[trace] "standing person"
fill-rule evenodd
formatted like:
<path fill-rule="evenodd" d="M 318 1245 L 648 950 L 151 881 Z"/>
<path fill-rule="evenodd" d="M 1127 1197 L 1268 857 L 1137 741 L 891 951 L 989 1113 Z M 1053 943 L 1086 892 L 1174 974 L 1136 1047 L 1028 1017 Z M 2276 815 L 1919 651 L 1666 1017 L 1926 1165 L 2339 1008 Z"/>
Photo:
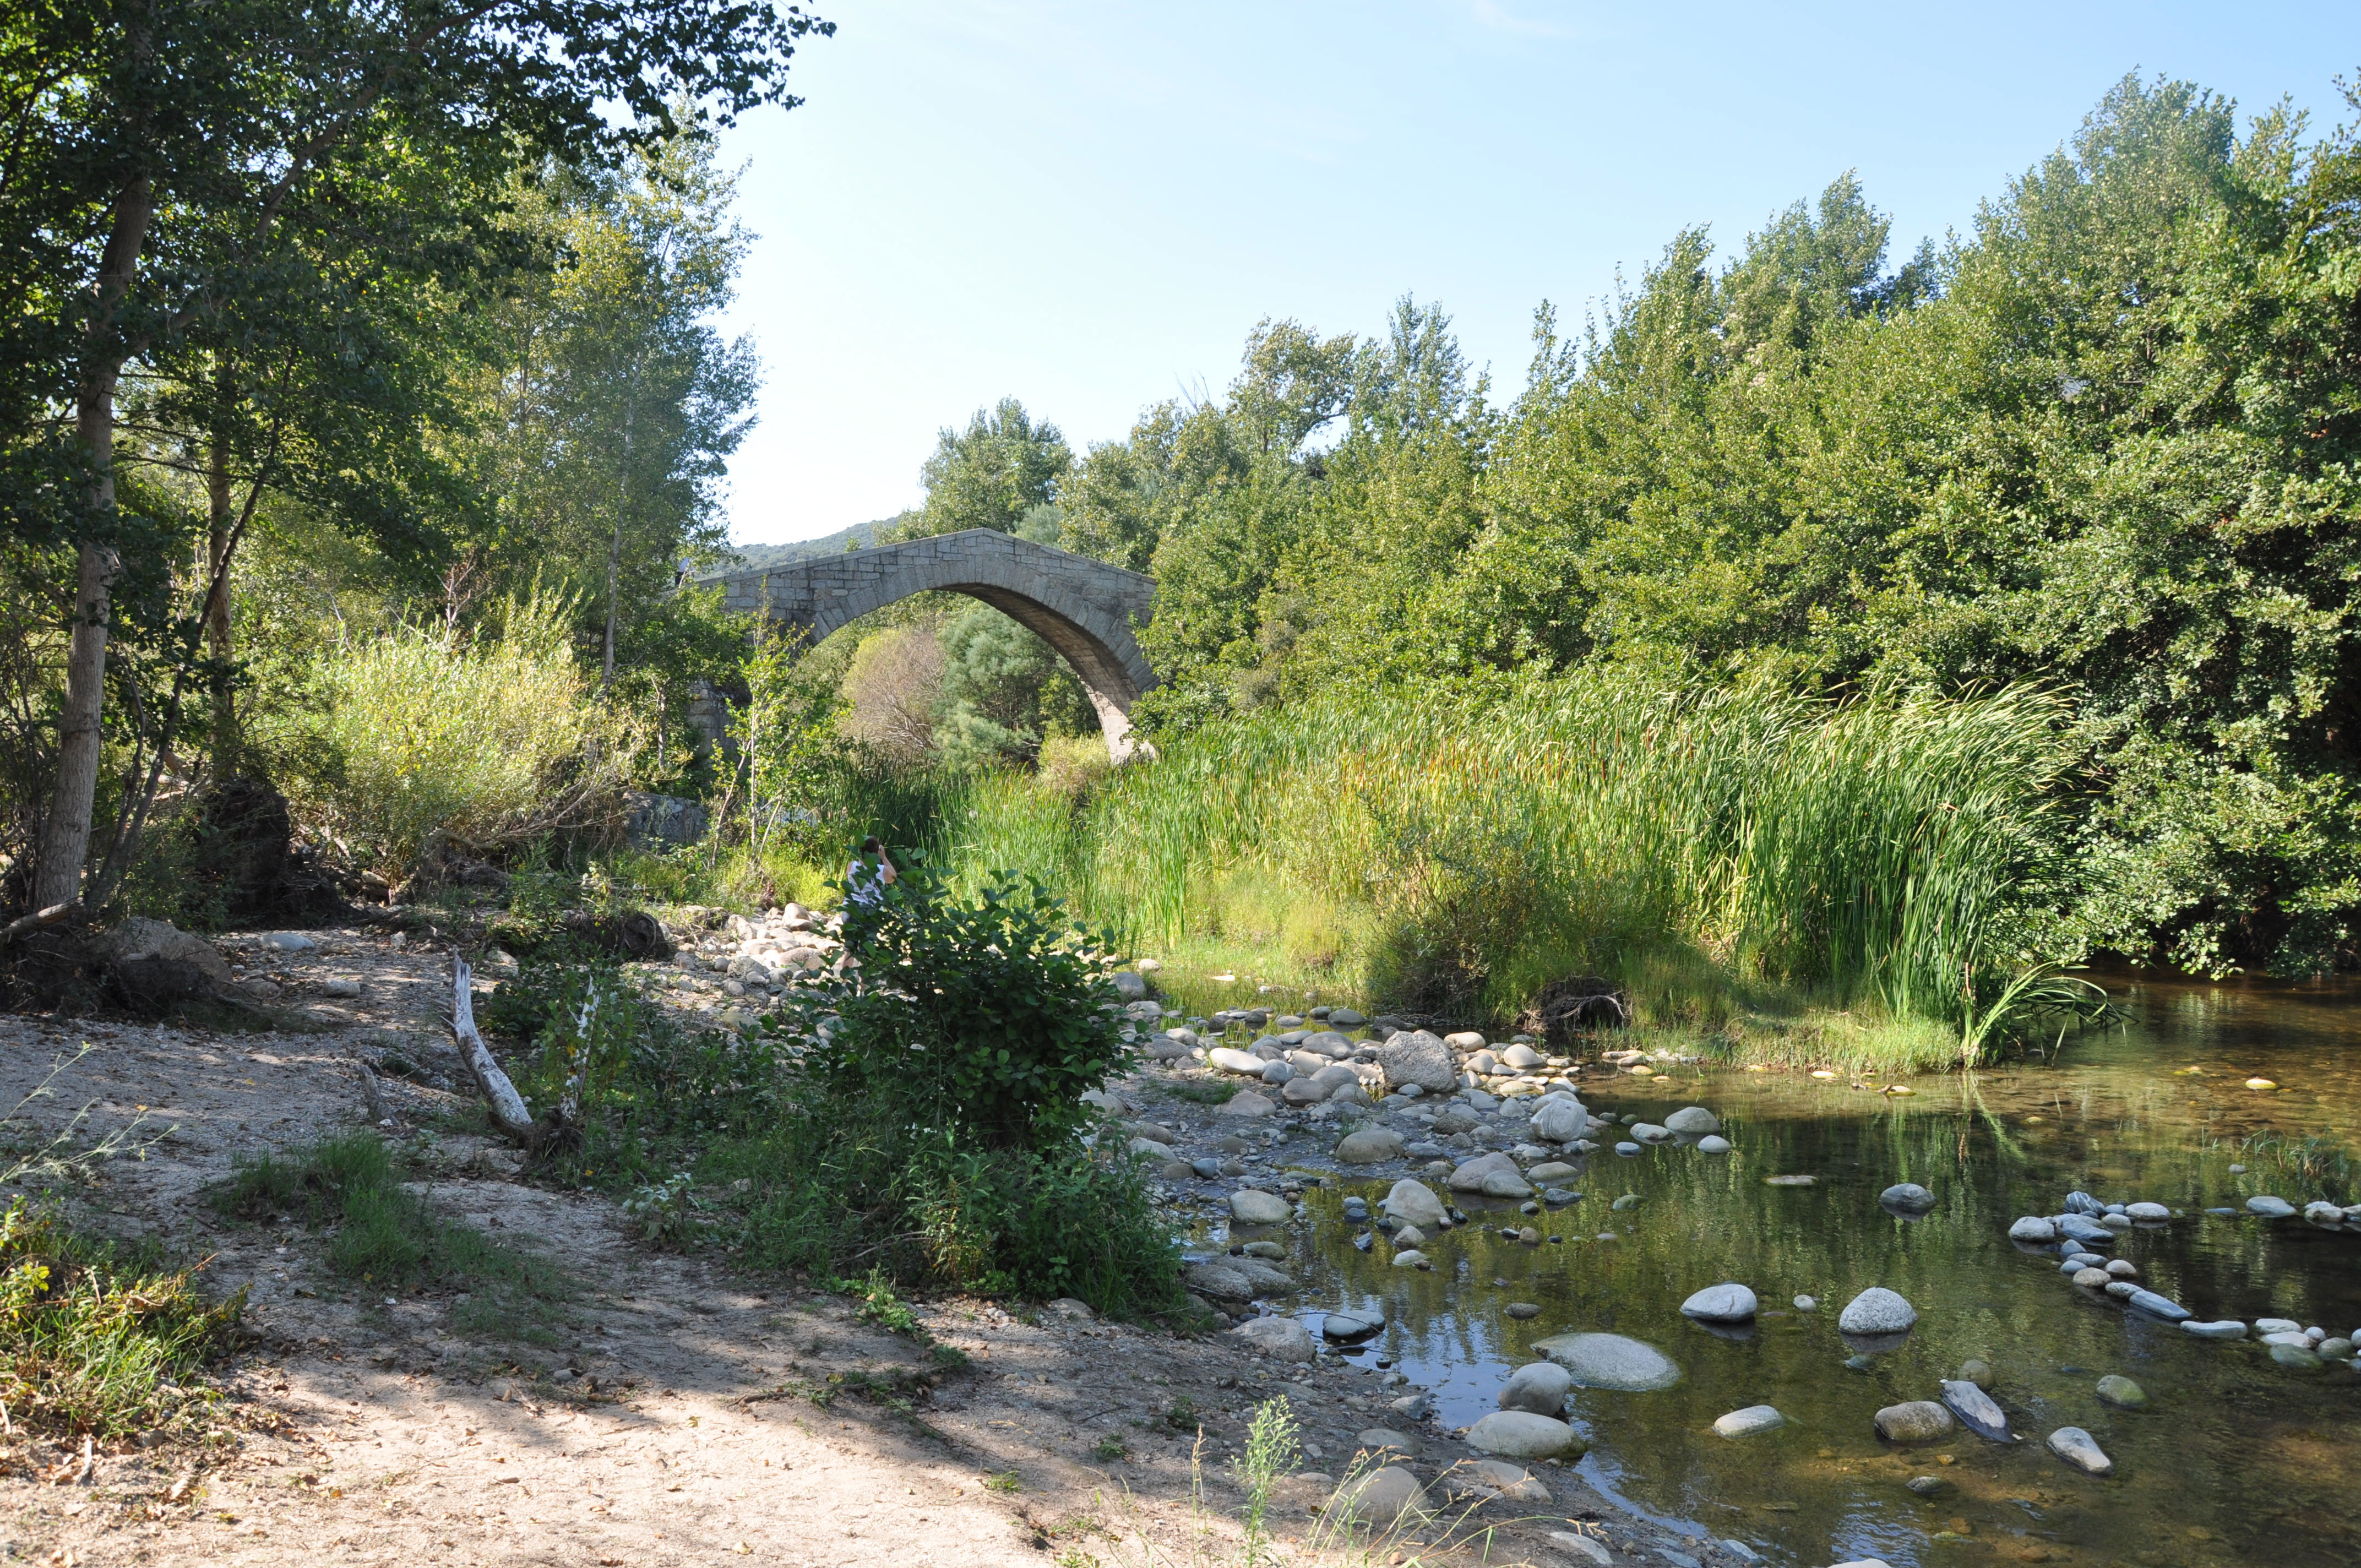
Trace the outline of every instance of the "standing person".
<path fill-rule="evenodd" d="M 845 882 L 847 902 L 874 908 L 882 901 L 885 891 L 898 880 L 897 871 L 879 839 L 873 836 L 864 839 L 858 854 L 849 865 Z"/>

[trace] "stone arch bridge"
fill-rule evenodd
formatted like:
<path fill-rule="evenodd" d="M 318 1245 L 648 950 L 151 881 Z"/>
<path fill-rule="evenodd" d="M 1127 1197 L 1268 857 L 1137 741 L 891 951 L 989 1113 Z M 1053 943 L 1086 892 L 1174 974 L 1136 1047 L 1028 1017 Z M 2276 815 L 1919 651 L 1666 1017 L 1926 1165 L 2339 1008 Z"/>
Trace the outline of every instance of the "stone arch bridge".
<path fill-rule="evenodd" d="M 764 615 L 777 626 L 804 629 L 814 644 L 851 620 L 922 591 L 959 592 L 990 604 L 1041 637 L 1076 673 L 1096 710 L 1113 758 L 1121 762 L 1133 751 L 1128 713 L 1139 695 L 1159 684 L 1134 635 L 1151 618 L 1154 578 L 1093 559 L 985 528 L 792 562 L 781 566 L 721 576 L 727 609 Z"/>

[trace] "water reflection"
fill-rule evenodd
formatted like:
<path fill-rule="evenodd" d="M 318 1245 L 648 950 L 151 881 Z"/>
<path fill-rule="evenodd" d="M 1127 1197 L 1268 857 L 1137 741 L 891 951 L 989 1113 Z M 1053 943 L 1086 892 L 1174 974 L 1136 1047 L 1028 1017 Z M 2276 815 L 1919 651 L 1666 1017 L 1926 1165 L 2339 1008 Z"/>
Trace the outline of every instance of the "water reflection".
<path fill-rule="evenodd" d="M 1497 1234 L 1515 1205 L 1461 1197 L 1472 1222 L 1429 1245 L 1433 1273 L 1390 1268 L 1384 1247 L 1356 1253 L 1339 1205 L 1351 1191 L 1375 1200 L 1389 1183 L 1349 1173 L 1311 1199 L 1316 1223 L 1295 1238 L 1306 1306 L 1381 1311 L 1388 1325 L 1366 1353 L 1390 1356 L 1433 1393 L 1445 1426 L 1476 1420 L 1534 1341 L 1569 1331 L 1612 1330 L 1657 1345 L 1685 1369 L 1676 1386 L 1647 1394 L 1576 1390 L 1570 1417 L 1594 1445 L 1585 1474 L 1640 1509 L 1804 1563 L 1875 1555 L 1897 1564 L 1998 1560 L 2343 1567 L 2361 1559 L 2361 1377 L 2342 1365 L 2305 1374 L 2275 1365 L 2258 1344 L 2205 1343 L 2067 1281 L 2055 1254 L 2016 1246 L 2005 1235 L 2016 1214 L 2057 1212 L 2068 1190 L 2167 1203 L 2184 1217 L 2121 1235 L 2113 1250 L 2152 1288 L 2205 1319 L 2280 1316 L 2343 1333 L 2361 1327 L 2361 1234 L 2201 1212 L 2241 1205 L 2259 1187 L 2230 1170 L 2237 1138 L 2260 1130 L 2355 1137 L 2361 1064 L 2351 991 L 2138 982 L 2118 987 L 2133 1025 L 2070 1047 L 2058 1063 L 1916 1082 L 1916 1096 L 1893 1099 L 1792 1074 L 1714 1073 L 1587 1085 L 1588 1104 L 1655 1121 L 1685 1103 L 1706 1103 L 1721 1117 L 1735 1151 L 1718 1157 L 1671 1146 L 1631 1158 L 1595 1154 L 1576 1186 L 1587 1196 L 1539 1221 L 1549 1239 L 1532 1246 Z M 2017 1440 L 1999 1444 L 1961 1431 L 1927 1448 L 1896 1451 L 1875 1439 L 1870 1416 L 1883 1405 L 1928 1398 L 1970 1357 L 1988 1362 Z M 1873 1284 L 1899 1290 L 1921 1314 L 1914 1332 L 1859 1360 L 1835 1326 L 1843 1303 Z M 1717 1332 L 1677 1313 L 1689 1293 L 1727 1279 L 1750 1285 L 1764 1308 L 1751 1332 Z M 2112 1479 L 2085 1478 L 2049 1454 L 2042 1439 L 2065 1424 L 2087 1429 L 2116 1463 Z M 1765 1402 L 1785 1413 L 1787 1426 L 1731 1442 L 1710 1431 L 1722 1413 Z M 1877 1194 L 1902 1180 L 1931 1189 L 1936 1206 L 1922 1216 L 1884 1212 Z M 2139 1411 L 2101 1404 L 2094 1385 L 2108 1373 L 2134 1377 L 2149 1398 Z M 1947 1483 L 1923 1497 L 1904 1486 L 1917 1475 Z M 2257 1074 L 2283 1086 L 2273 1094 L 2242 1087 Z M 1510 1302 L 1539 1304 L 1538 1318 L 1510 1318 Z M 1770 1185 L 1766 1177 L 1804 1174 L 1812 1185 Z"/>

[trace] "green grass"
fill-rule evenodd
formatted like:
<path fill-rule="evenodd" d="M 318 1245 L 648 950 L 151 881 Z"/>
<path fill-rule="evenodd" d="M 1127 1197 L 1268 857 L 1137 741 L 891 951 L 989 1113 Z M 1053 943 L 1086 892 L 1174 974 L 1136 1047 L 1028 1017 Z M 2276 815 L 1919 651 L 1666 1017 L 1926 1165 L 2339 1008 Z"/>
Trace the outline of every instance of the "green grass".
<path fill-rule="evenodd" d="M 2273 1131 L 2248 1135 L 2238 1146 L 2238 1157 L 2258 1189 L 2297 1202 L 2325 1201 L 2342 1205 L 2356 1201 L 2355 1194 L 2361 1190 L 2361 1162 L 2339 1140 L 2321 1135 L 2292 1137 Z"/>
<path fill-rule="evenodd" d="M 194 1269 L 169 1267 L 152 1249 L 129 1247 L 76 1234 L 55 1214 L 14 1199 L 0 1219 L 0 1401 L 17 1429 L 113 1436 L 169 1422 L 183 1409 L 182 1399 L 163 1391 L 230 1347 L 245 1295 L 207 1304 L 196 1289 Z"/>
<path fill-rule="evenodd" d="M 945 802 L 943 840 L 966 873 L 1007 866 L 1039 877 L 1133 947 L 1207 972 L 1249 964 L 1262 979 L 1494 1025 L 1513 1022 L 1554 979 L 1600 974 L 1627 987 L 1642 1022 L 1716 1031 L 1757 1016 L 1838 1011 L 1868 1024 L 1935 1023 L 1982 1051 L 2008 1031 L 1979 1028 L 2011 981 L 2047 958 L 2072 957 L 2059 909 L 2072 872 L 2062 801 L 2077 754 L 2062 700 L 2020 688 L 1970 701 L 1882 696 L 1835 704 L 1761 689 L 1664 686 L 1621 675 L 1588 673 L 1489 701 L 1447 692 L 1333 700 L 1221 721 L 1163 745 L 1160 758 L 1119 769 L 1078 811 L 1061 795 L 993 780 Z"/>
<path fill-rule="evenodd" d="M 334 1273 L 376 1290 L 412 1290 L 429 1287 L 467 1292 L 468 1299 L 450 1315 L 454 1328 L 492 1337 L 550 1342 L 549 1321 L 572 1291 L 564 1272 L 545 1257 L 507 1245 L 440 1213 L 426 1199 L 404 1187 L 391 1149 L 373 1132 L 332 1136 L 299 1149 L 239 1161 L 232 1178 L 212 1194 L 216 1207 L 227 1217 L 260 1223 L 285 1216 L 326 1235 L 325 1260 Z"/>

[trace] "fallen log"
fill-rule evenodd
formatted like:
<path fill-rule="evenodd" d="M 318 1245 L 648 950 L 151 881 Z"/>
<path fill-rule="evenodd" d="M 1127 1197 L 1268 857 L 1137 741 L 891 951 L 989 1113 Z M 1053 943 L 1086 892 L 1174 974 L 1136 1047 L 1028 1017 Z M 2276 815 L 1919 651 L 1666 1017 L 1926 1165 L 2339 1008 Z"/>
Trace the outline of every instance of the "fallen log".
<path fill-rule="evenodd" d="M 455 995 L 452 1022 L 455 1039 L 470 1075 L 486 1102 L 492 1119 L 501 1131 L 531 1151 L 538 1147 L 544 1131 L 529 1112 L 522 1097 L 492 1055 L 477 1026 L 472 1009 L 471 971 L 463 956 L 454 950 Z"/>
<path fill-rule="evenodd" d="M 81 915 L 83 907 L 77 900 L 49 906 L 15 919 L 0 929 L 0 946 L 5 946 L 26 935 L 66 921 Z"/>

